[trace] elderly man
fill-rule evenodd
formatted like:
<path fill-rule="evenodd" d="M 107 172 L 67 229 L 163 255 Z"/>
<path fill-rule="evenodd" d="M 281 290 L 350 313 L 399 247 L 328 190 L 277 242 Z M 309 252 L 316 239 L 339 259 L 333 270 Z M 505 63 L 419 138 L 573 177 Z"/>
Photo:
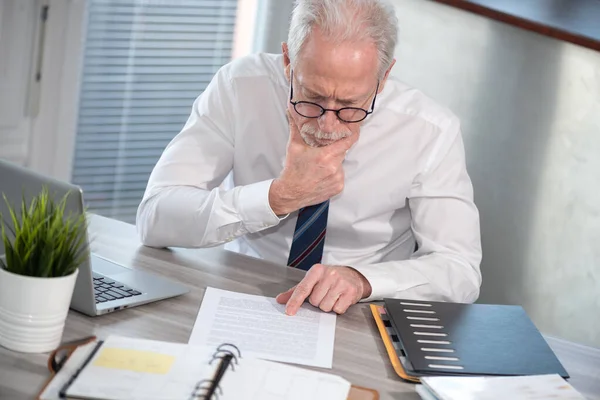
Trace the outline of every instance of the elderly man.
<path fill-rule="evenodd" d="M 305 300 L 327 312 L 343 313 L 354 303 L 390 297 L 465 302 L 477 300 L 481 283 L 479 218 L 466 168 L 459 121 L 453 114 L 418 91 L 390 78 L 398 24 L 392 7 L 381 0 L 298 0 L 294 9 L 287 43 L 282 44 L 282 55 L 258 54 L 238 59 L 220 69 L 204 92 L 196 100 L 186 125 L 166 148 L 151 176 L 136 219 L 142 243 L 156 247 L 207 247 L 226 243 L 228 249 L 308 271 L 301 283 L 276 297 L 292 316 Z"/>

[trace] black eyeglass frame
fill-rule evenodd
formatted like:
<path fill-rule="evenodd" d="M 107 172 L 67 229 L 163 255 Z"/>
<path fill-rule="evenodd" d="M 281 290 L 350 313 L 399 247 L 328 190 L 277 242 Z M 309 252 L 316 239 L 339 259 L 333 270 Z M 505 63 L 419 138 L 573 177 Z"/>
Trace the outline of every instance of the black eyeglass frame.
<path fill-rule="evenodd" d="M 380 81 L 378 80 L 376 89 L 370 109 L 371 110 L 366 110 L 362 108 L 356 107 L 345 107 L 338 109 L 327 109 L 316 103 L 305 101 L 293 101 L 293 69 L 290 72 L 290 97 L 289 102 L 293 105 L 296 112 L 303 117 L 312 119 L 319 118 L 325 114 L 325 112 L 329 111 L 334 112 L 339 120 L 346 123 L 357 123 L 362 121 L 366 119 L 369 115 L 373 113 L 378 92 Z M 297 106 L 303 104 L 315 106 L 321 109 L 320 115 L 316 116 L 307 116 L 303 114 L 298 110 Z M 364 117 L 360 119 L 351 121 L 341 118 L 340 113 L 344 110 L 348 110 L 361 111 L 365 113 Z"/>

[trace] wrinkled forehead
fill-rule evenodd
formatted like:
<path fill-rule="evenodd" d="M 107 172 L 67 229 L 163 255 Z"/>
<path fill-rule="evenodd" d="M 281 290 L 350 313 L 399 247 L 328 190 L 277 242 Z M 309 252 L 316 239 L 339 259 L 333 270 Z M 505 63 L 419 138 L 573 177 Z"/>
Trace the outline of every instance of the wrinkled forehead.
<path fill-rule="evenodd" d="M 331 100 L 344 105 L 357 105 L 370 97 L 374 92 L 377 83 L 374 79 L 370 80 L 362 79 L 363 80 L 341 79 L 338 77 L 325 76 L 313 74 L 306 74 L 300 73 L 297 79 L 295 69 L 294 72 L 294 93 L 301 95 L 304 99 L 317 102 Z"/>
<path fill-rule="evenodd" d="M 375 44 L 369 41 L 336 43 L 329 41 L 318 32 L 313 32 L 305 43 L 294 65 L 294 79 L 304 88 L 329 96 L 333 94 L 344 97 L 366 95 L 374 90 L 377 80 L 378 67 L 379 63 L 378 54 Z"/>

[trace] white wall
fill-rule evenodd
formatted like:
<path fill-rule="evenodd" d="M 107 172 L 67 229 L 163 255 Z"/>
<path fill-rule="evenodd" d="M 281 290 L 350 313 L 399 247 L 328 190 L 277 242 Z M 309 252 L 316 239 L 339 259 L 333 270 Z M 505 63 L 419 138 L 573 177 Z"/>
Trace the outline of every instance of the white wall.
<path fill-rule="evenodd" d="M 37 8 L 35 1 L 4 0 L 0 2 L 0 142 L 0 157 L 5 158 L 20 164 L 25 164 L 28 158 L 31 126 L 35 111 L 34 49 L 37 41 L 35 36 L 38 19 L 36 12 Z"/>
<path fill-rule="evenodd" d="M 483 249 L 481 302 L 522 304 L 541 332 L 600 348 L 600 157 L 600 53 L 514 27 L 445 5 L 425 0 L 394 0 L 401 27 L 400 41 L 396 53 L 398 59 L 393 75 L 421 89 L 456 112 L 462 121 L 469 171 L 474 183 L 475 199 L 481 213 Z"/>
<path fill-rule="evenodd" d="M 61 179 L 70 180 L 70 167 L 74 140 L 80 68 L 83 40 L 83 31 L 86 1 L 82 0 L 1 0 L 0 8 L 0 157 Z M 43 23 L 40 16 L 43 5 L 49 5 L 48 19 Z M 39 72 L 40 79 L 35 79 Z"/>

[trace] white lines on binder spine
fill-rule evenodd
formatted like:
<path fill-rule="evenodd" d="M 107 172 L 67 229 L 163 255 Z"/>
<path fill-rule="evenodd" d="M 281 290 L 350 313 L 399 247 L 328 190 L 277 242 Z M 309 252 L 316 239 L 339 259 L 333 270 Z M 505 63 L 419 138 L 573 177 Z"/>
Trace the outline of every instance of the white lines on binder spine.
<path fill-rule="evenodd" d="M 460 370 L 465 369 L 461 366 L 455 365 L 448 365 L 432 364 L 427 365 L 431 368 L 444 369 L 456 369 Z"/>
<path fill-rule="evenodd" d="M 418 313 L 431 314 L 435 314 L 435 311 L 425 310 L 419 310 L 407 309 L 403 309 L 404 312 L 413 313 Z"/>
<path fill-rule="evenodd" d="M 424 317 L 410 316 L 406 316 L 407 319 L 411 320 L 430 321 L 439 321 L 439 318 L 431 317 Z"/>
<path fill-rule="evenodd" d="M 417 340 L 418 343 L 435 344 L 448 344 L 452 343 L 450 341 L 436 340 Z"/>
<path fill-rule="evenodd" d="M 425 359 L 437 360 L 454 361 L 459 361 L 459 358 L 455 357 L 434 356 L 425 356 Z"/>
<path fill-rule="evenodd" d="M 424 332 L 417 331 L 413 332 L 415 335 L 430 336 L 443 336 L 441 337 L 449 336 L 445 333 L 431 332 Z"/>
<path fill-rule="evenodd" d="M 450 353 L 454 352 L 454 349 L 436 348 L 426 348 L 424 347 L 420 350 L 427 352 L 446 352 Z"/>
<path fill-rule="evenodd" d="M 416 324 L 410 324 L 411 327 L 416 328 L 426 328 L 437 329 L 441 329 L 444 327 L 440 325 Z"/>
<path fill-rule="evenodd" d="M 414 306 L 418 306 L 429 307 L 433 306 L 430 304 L 420 303 L 404 302 L 400 302 L 401 305 Z"/>

